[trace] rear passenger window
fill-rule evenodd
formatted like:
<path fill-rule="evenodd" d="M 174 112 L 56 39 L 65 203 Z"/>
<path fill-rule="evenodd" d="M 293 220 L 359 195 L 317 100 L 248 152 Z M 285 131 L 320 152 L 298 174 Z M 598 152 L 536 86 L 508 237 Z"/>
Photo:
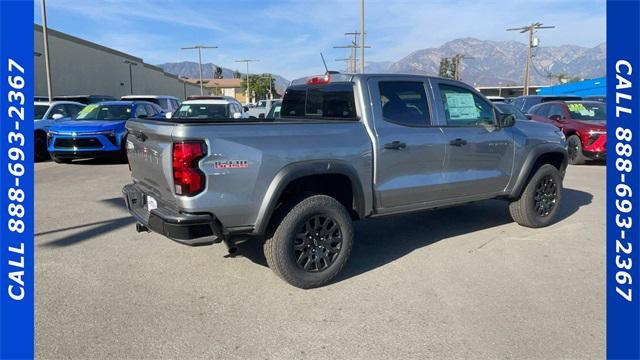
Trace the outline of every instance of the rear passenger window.
<path fill-rule="evenodd" d="M 406 126 L 426 126 L 431 124 L 430 115 L 425 92 L 424 84 L 420 82 L 390 81 L 379 81 L 380 100 L 384 121 L 391 122 Z"/>
<path fill-rule="evenodd" d="M 281 117 L 298 117 L 349 120 L 357 119 L 352 83 L 335 83 L 321 86 L 303 86 L 291 87 L 285 92 L 281 113 Z"/>
<path fill-rule="evenodd" d="M 470 90 L 460 87 L 440 83 L 439 87 L 445 111 L 447 125 L 452 126 L 464 126 L 491 125 L 495 124 L 493 108 L 489 103 Z"/>

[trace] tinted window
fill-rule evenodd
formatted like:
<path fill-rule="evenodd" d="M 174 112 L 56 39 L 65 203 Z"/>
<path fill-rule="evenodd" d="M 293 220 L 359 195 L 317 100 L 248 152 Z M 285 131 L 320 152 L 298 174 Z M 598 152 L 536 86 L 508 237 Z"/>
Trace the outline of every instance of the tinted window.
<path fill-rule="evenodd" d="M 431 124 L 430 115 L 423 82 L 418 82 L 383 81 L 379 83 L 380 101 L 384 120 L 386 121 L 408 126 L 426 126 Z"/>
<path fill-rule="evenodd" d="M 77 114 L 84 106 L 70 104 L 66 104 L 65 106 L 68 114 L 72 117 L 75 117 Z"/>
<path fill-rule="evenodd" d="M 514 106 L 521 110 L 523 109 L 524 105 L 524 99 L 520 98 L 519 98 L 514 101 Z"/>
<path fill-rule="evenodd" d="M 514 115 L 515 119 L 518 120 L 529 120 L 525 115 L 525 114 L 511 104 L 505 103 L 494 103 L 494 104 L 498 109 L 501 112 L 506 114 L 510 114 Z"/>
<path fill-rule="evenodd" d="M 540 99 L 536 98 L 526 98 L 524 102 L 524 106 L 522 110 L 526 112 L 533 106 L 539 103 L 540 103 Z"/>
<path fill-rule="evenodd" d="M 493 108 L 489 103 L 473 92 L 467 89 L 450 85 L 440 84 L 439 87 L 444 107 L 447 124 L 451 126 L 471 126 L 487 124 L 495 124 Z"/>
<path fill-rule="evenodd" d="M 155 107 L 154 106 L 149 104 L 145 104 L 145 108 L 147 112 L 148 116 L 153 116 L 158 114 L 159 112 L 159 110 Z"/>
<path fill-rule="evenodd" d="M 35 105 L 34 110 L 34 118 L 37 119 L 42 119 L 44 116 L 49 107 L 48 105 Z"/>
<path fill-rule="evenodd" d="M 327 85 L 314 87 L 302 86 L 288 88 L 284 95 L 281 115 L 284 117 L 301 117 L 314 118 L 337 119 L 356 119 L 356 114 L 352 83 L 335 83 Z"/>
<path fill-rule="evenodd" d="M 67 117 L 71 116 L 67 113 L 67 110 L 64 105 L 57 105 L 52 108 L 47 117 L 49 118 L 47 119 L 52 119 L 54 115 L 59 114 L 57 115 L 62 115 L 62 117 Z"/>
<path fill-rule="evenodd" d="M 172 119 L 220 119 L 229 119 L 230 117 L 229 111 L 231 107 L 226 104 L 182 104 L 172 117 Z"/>
<path fill-rule="evenodd" d="M 540 105 L 542 106 L 537 106 L 531 109 L 530 108 L 530 113 L 537 115 L 546 117 L 548 115 L 549 105 Z"/>
<path fill-rule="evenodd" d="M 557 104 L 552 104 L 549 109 L 549 111 L 547 117 L 551 118 L 553 116 L 559 116 L 560 118 L 564 118 L 564 114 L 562 108 L 562 106 Z"/>
<path fill-rule="evenodd" d="M 79 120 L 126 120 L 130 118 L 131 111 L 131 107 L 128 105 L 108 105 L 90 104 L 85 107 L 77 114 L 76 119 Z"/>

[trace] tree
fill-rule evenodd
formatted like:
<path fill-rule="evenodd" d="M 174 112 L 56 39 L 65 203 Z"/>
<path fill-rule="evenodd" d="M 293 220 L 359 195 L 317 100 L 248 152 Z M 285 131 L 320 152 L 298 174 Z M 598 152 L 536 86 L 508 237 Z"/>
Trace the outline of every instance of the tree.
<path fill-rule="evenodd" d="M 221 67 L 217 66 L 215 66 L 214 78 L 217 79 L 222 79 L 223 77 L 223 71 Z"/>
<path fill-rule="evenodd" d="M 442 58 L 440 63 L 439 72 L 439 76 L 445 78 L 454 78 L 453 73 L 454 73 L 453 69 L 453 65 L 452 61 L 448 58 Z"/>
<path fill-rule="evenodd" d="M 255 99 L 266 99 L 270 88 L 272 89 L 272 93 L 275 97 L 277 96 L 275 88 L 275 81 L 270 74 L 252 74 L 249 76 L 250 82 L 250 89 L 252 94 L 255 94 Z M 246 92 L 246 79 L 244 76 L 241 84 L 242 90 Z"/>
<path fill-rule="evenodd" d="M 240 79 L 241 77 L 241 73 L 237 70 L 235 70 L 233 77 L 236 79 Z"/>

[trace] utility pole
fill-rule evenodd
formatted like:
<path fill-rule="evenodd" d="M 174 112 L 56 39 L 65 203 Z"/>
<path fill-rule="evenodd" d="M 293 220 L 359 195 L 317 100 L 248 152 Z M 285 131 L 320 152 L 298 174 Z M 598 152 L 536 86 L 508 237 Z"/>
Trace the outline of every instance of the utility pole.
<path fill-rule="evenodd" d="M 461 80 L 461 70 L 462 60 L 465 59 L 474 59 L 474 57 L 469 56 L 462 54 L 457 54 L 451 59 L 453 66 L 453 72 L 454 80 Z"/>
<path fill-rule="evenodd" d="M 184 100 L 187 100 L 187 96 L 186 83 L 189 78 L 185 76 L 179 76 L 179 80 L 180 78 L 183 82 L 184 92 Z"/>
<path fill-rule="evenodd" d="M 136 66 L 139 64 L 135 62 L 126 59 L 122 61 L 124 62 L 122 63 L 128 64 L 129 68 L 130 87 L 130 95 L 133 95 L 133 85 L 132 70 L 132 66 Z"/>
<path fill-rule="evenodd" d="M 528 33 L 528 38 L 527 57 L 525 65 L 525 70 L 523 91 L 523 95 L 529 95 L 529 82 L 530 68 L 532 48 L 538 46 L 537 42 L 537 38 L 534 38 L 534 33 L 539 29 L 548 29 L 555 28 L 555 26 L 543 26 L 543 23 L 537 22 L 529 25 L 516 28 L 510 28 L 506 31 L 518 31 L 521 33 Z"/>
<path fill-rule="evenodd" d="M 218 47 L 216 46 L 195 45 L 195 46 L 180 48 L 183 50 L 193 49 L 197 49 L 198 51 L 199 68 L 200 88 L 200 95 L 204 95 L 203 87 L 202 66 L 201 50 L 204 49 L 214 49 Z"/>
<path fill-rule="evenodd" d="M 45 66 L 47 83 L 47 87 L 48 99 L 50 103 L 53 97 L 52 92 L 52 85 L 50 64 L 50 60 L 48 42 L 48 32 L 46 12 L 46 7 L 45 0 L 41 0 L 41 10 L 43 33 L 43 42 L 45 61 Z"/>
<path fill-rule="evenodd" d="M 340 48 L 349 49 L 349 57 L 345 59 L 335 59 L 335 61 L 343 61 L 347 62 L 347 72 L 352 73 L 357 73 L 358 62 L 357 51 L 359 47 L 358 38 L 361 32 L 355 31 L 353 32 L 348 32 L 343 34 L 348 36 L 353 35 L 354 37 L 350 45 L 335 46 L 332 48 Z M 365 46 L 365 48 L 370 48 L 370 46 Z"/>
<path fill-rule="evenodd" d="M 246 98 L 247 105 L 250 101 L 250 86 L 249 67 L 249 63 L 252 62 L 257 62 L 260 60 L 252 59 L 243 59 L 239 60 L 235 60 L 235 62 L 244 62 L 246 65 L 246 92 L 245 90 Z"/>
<path fill-rule="evenodd" d="M 360 35 L 361 39 L 360 44 L 360 69 L 361 73 L 365 73 L 365 59 L 364 55 L 365 43 L 365 24 L 364 15 L 365 17 L 364 10 L 364 0 L 360 0 Z"/>

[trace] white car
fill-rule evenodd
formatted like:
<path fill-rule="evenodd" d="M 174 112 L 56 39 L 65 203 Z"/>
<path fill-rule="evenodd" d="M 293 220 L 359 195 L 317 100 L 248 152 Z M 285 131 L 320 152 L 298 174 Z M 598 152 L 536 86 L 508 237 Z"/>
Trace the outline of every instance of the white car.
<path fill-rule="evenodd" d="M 35 161 L 42 161 L 49 158 L 47 150 L 47 130 L 58 121 L 62 119 L 73 117 L 86 106 L 82 103 L 67 101 L 55 101 L 51 102 L 45 101 L 34 101 L 34 157 Z"/>
<path fill-rule="evenodd" d="M 282 100 L 280 99 L 272 99 L 268 100 L 261 100 L 253 107 L 249 109 L 249 116 L 252 117 L 258 118 L 262 117 L 260 115 L 263 117 L 267 114 L 275 102 Z"/>
<path fill-rule="evenodd" d="M 176 111 L 180 104 L 180 101 L 177 97 L 161 95 L 129 95 L 125 96 L 121 96 L 121 100 L 132 101 L 146 101 L 154 103 L 161 107 L 164 113 L 168 113 Z"/>
<path fill-rule="evenodd" d="M 229 97 L 203 97 L 192 100 L 187 100 L 181 103 L 180 107 L 173 113 L 167 113 L 165 117 L 173 119 L 217 119 L 221 120 L 236 119 L 248 119 L 249 115 L 239 101 Z"/>

